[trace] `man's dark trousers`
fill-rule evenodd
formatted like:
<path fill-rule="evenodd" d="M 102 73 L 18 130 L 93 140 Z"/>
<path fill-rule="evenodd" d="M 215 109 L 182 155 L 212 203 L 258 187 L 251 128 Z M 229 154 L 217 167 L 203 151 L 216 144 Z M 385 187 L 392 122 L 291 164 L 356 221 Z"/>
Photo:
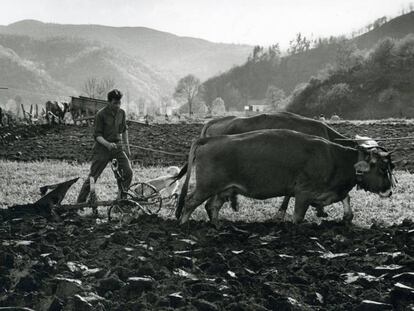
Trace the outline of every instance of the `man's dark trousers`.
<path fill-rule="evenodd" d="M 99 177 L 102 173 L 109 162 L 114 158 L 118 160 L 118 169 L 122 172 L 123 180 L 122 186 L 126 191 L 131 183 L 133 174 L 129 160 L 127 156 L 120 145 L 117 149 L 109 151 L 103 146 L 99 145 L 94 148 L 92 159 L 92 162 L 89 175 L 84 183 L 78 196 L 77 202 L 80 203 L 85 202 L 89 194 L 90 190 L 90 177 L 93 177 L 95 182 L 96 182 Z"/>

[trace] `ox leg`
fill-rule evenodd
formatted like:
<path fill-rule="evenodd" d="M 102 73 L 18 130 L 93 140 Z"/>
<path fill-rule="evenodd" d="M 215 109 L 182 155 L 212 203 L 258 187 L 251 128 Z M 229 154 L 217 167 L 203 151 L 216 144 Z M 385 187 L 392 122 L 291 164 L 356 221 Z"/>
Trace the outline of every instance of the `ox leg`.
<path fill-rule="evenodd" d="M 206 203 L 205 205 L 205 209 L 210 220 L 212 223 L 213 217 L 213 213 L 212 206 L 214 199 L 216 196 L 209 198 Z"/>
<path fill-rule="evenodd" d="M 348 194 L 347 197 L 343 200 L 342 201 L 344 211 L 343 220 L 346 223 L 351 223 L 354 217 L 354 216 L 350 203 L 350 197 Z"/>
<path fill-rule="evenodd" d="M 290 199 L 290 197 L 289 196 L 285 196 L 283 200 L 282 204 L 279 209 L 275 217 L 276 220 L 282 221 L 284 220 Z"/>
<path fill-rule="evenodd" d="M 219 195 L 214 196 L 208 200 L 205 207 L 211 223 L 217 228 L 219 227 L 219 219 L 218 221 L 219 212 L 224 203 L 225 203 L 226 199 Z"/>
<path fill-rule="evenodd" d="M 180 225 L 182 225 L 188 221 L 190 217 L 194 210 L 206 200 L 206 196 L 201 196 L 199 192 L 195 191 L 189 195 L 186 199 L 184 205 L 179 221 Z"/>
<path fill-rule="evenodd" d="M 306 213 L 309 206 L 309 204 L 306 198 L 299 197 L 295 197 L 295 203 L 293 219 L 293 223 L 297 224 L 298 223 L 302 222 L 304 218 Z"/>
<path fill-rule="evenodd" d="M 236 193 L 235 191 L 230 194 L 230 199 L 229 197 L 231 207 L 234 211 L 238 212 L 239 210 L 238 200 L 237 195 L 237 191 Z"/>

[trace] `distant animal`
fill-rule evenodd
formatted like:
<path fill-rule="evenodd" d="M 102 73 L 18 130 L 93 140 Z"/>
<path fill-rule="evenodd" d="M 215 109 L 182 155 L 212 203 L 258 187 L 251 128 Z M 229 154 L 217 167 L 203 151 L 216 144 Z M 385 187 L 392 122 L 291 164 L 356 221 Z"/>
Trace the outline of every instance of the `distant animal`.
<path fill-rule="evenodd" d="M 324 206 L 346 199 L 350 190 L 356 185 L 365 190 L 379 194 L 383 197 L 389 197 L 392 193 L 391 189 L 394 184 L 392 172 L 394 167 L 390 154 L 378 148 L 370 149 L 345 147 L 320 137 L 289 130 L 279 130 L 254 131 L 241 134 L 201 138 L 192 144 L 188 160 L 188 169 L 176 209 L 176 216 L 181 225 L 187 222 L 195 208 L 207 200 L 206 207 L 210 219 L 213 224 L 217 223 L 219 210 L 229 195 L 234 193 L 257 199 L 265 199 L 280 196 L 295 196 L 295 204 L 293 220 L 297 223 L 302 221 L 309 206 Z M 189 182 L 193 168 L 196 169 L 196 188 L 187 196 Z M 344 213 L 352 213 L 348 203 Z"/>
<path fill-rule="evenodd" d="M 239 134 L 258 130 L 271 129 L 288 129 L 311 135 L 318 136 L 345 146 L 353 147 L 357 147 L 357 143 L 348 139 L 329 126 L 322 122 L 304 117 L 299 115 L 287 112 L 279 112 L 272 114 L 262 114 L 249 117 L 243 117 L 227 116 L 222 118 L 214 119 L 205 124 L 201 132 L 200 137 L 209 137 L 223 135 Z M 287 195 L 284 199 L 277 216 L 280 220 L 284 218 L 290 199 Z M 230 195 L 229 199 L 231 203 L 232 208 L 237 211 L 237 199 L 235 195 Z M 328 215 L 323 211 L 323 207 L 317 207 L 317 217 L 327 217 Z M 353 215 L 351 212 L 343 216 L 349 217 L 345 221 L 351 222 Z M 344 202 L 344 208 L 347 205 L 350 199 L 346 197 L 346 202 Z M 184 174 L 187 168 L 184 166 Z M 277 146 L 282 148 L 285 146 Z"/>
<path fill-rule="evenodd" d="M 47 101 L 45 105 L 46 111 L 46 119 L 48 123 L 56 124 L 57 121 L 60 125 L 64 119 L 65 113 L 69 111 L 69 104 L 65 102 L 49 101 Z"/>
<path fill-rule="evenodd" d="M 331 116 L 330 120 L 333 121 L 339 121 L 342 119 L 335 113 Z"/>

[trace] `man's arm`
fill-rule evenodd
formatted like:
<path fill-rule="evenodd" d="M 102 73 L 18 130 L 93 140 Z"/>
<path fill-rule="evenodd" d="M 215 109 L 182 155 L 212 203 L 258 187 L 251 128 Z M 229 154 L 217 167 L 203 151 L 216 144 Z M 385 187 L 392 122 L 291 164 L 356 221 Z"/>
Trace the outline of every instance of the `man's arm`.
<path fill-rule="evenodd" d="M 128 127 L 126 121 L 126 114 L 124 111 L 122 123 L 123 127 L 122 136 L 122 140 L 127 153 L 127 155 L 129 158 L 131 154 L 130 149 L 129 141 L 128 136 Z"/>
<path fill-rule="evenodd" d="M 116 143 L 111 143 L 109 142 L 101 136 L 97 136 L 96 139 L 97 142 L 104 146 L 109 150 L 116 149 L 117 147 Z"/>
<path fill-rule="evenodd" d="M 95 125 L 94 133 L 94 137 L 96 141 L 105 147 L 109 150 L 116 149 L 116 145 L 115 143 L 111 143 L 104 139 L 103 134 L 104 130 L 103 129 L 104 125 L 104 121 L 101 114 L 98 113 L 95 117 L 95 121 L 94 125 Z"/>
<path fill-rule="evenodd" d="M 129 156 L 131 155 L 128 136 L 128 132 L 126 129 L 122 134 L 122 140 L 127 152 L 128 157 Z"/>

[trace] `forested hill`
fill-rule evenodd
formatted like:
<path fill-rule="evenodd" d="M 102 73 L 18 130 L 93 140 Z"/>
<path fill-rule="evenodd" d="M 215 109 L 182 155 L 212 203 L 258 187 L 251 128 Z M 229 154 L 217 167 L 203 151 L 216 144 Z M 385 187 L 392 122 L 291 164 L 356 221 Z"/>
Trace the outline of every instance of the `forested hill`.
<path fill-rule="evenodd" d="M 292 95 L 287 110 L 309 116 L 316 116 L 322 113 L 329 116 L 335 112 L 344 118 L 357 119 L 371 119 L 393 117 L 414 117 L 414 35 L 408 35 L 404 38 L 399 40 L 388 38 L 381 40 L 368 54 L 362 55 L 358 49 L 349 54 L 344 60 L 341 65 L 337 65 L 328 70 L 325 76 L 312 78 Z"/>
<path fill-rule="evenodd" d="M 396 38 L 401 38 L 414 31 L 414 11 L 386 22 L 380 18 L 381 23 L 377 23 L 372 30 L 350 40 L 339 38 L 320 39 L 313 43 L 314 47 L 302 37 L 296 38 L 287 56 L 281 56 L 280 52 L 276 46 L 265 49 L 256 48 L 244 65 L 235 67 L 224 73 L 208 80 L 203 85 L 204 89 L 203 96 L 204 101 L 208 103 L 219 97 L 223 99 L 227 108 L 242 110 L 247 101 L 251 99 L 264 99 L 270 87 L 281 89 L 287 96 L 297 88 L 304 87 L 300 84 L 307 82 L 311 77 L 316 75 L 329 64 L 335 64 L 350 53 L 354 53 L 356 49 L 360 50 L 365 49 L 362 54 L 373 47 L 379 40 L 387 37 Z"/>

